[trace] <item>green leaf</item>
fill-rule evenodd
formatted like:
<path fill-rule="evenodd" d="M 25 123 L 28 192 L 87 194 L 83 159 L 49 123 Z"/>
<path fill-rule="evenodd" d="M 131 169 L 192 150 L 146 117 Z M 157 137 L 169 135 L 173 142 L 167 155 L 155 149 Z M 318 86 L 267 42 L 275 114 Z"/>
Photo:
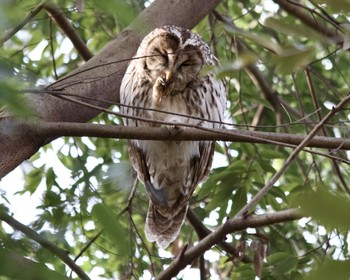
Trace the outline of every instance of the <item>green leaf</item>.
<path fill-rule="evenodd" d="M 280 46 L 275 39 L 266 36 L 261 34 L 254 33 L 249 31 L 241 30 L 241 29 L 230 26 L 225 26 L 226 31 L 232 34 L 238 35 L 250 40 L 251 41 L 273 52 L 274 53 L 280 53 L 281 48 Z"/>
<path fill-rule="evenodd" d="M 44 264 L 38 263 L 6 250 L 0 249 L 0 275 L 10 277 L 11 279 L 30 280 L 45 280 L 49 279 L 56 280 L 69 280 L 66 276 L 51 270 L 47 268 Z"/>
<path fill-rule="evenodd" d="M 60 195 L 52 191 L 46 191 L 44 197 L 44 202 L 46 206 L 56 206 L 61 204 L 61 199 Z"/>
<path fill-rule="evenodd" d="M 92 3 L 97 6 L 96 7 L 107 13 L 117 14 L 117 20 L 124 26 L 125 26 L 131 22 L 135 17 L 136 16 L 136 12 L 133 8 L 129 3 L 128 1 L 120 1 L 100 0 L 93 0 Z"/>
<path fill-rule="evenodd" d="M 348 215 L 345 213 L 350 213 L 350 199 L 344 196 L 340 196 L 325 190 L 321 189 L 314 192 L 310 192 L 299 195 L 296 202 L 301 206 L 301 211 L 306 215 L 311 216 L 322 224 L 328 227 L 334 228 L 338 227 L 345 230 L 350 230 L 350 224 Z"/>
<path fill-rule="evenodd" d="M 331 10 L 337 13 L 340 12 L 350 12 L 350 1 L 348 0 L 335 0 L 337 1 L 331 0 L 315 0 L 315 2 L 321 5 L 322 5 L 326 4 Z"/>
<path fill-rule="evenodd" d="M 28 191 L 32 194 L 34 193 L 42 180 L 44 175 L 44 170 L 45 166 L 41 166 L 41 167 L 33 169 L 30 173 L 27 174 L 27 179 L 25 183 L 25 188 L 23 192 Z"/>
<path fill-rule="evenodd" d="M 345 280 L 350 278 L 350 260 L 340 261 L 332 260 L 328 259 L 322 263 L 317 265 L 318 266 L 309 273 L 307 275 L 304 279 L 305 280 L 323 280 L 336 279 L 338 280 L 343 279 Z"/>
<path fill-rule="evenodd" d="M 294 256 L 284 252 L 278 252 L 267 257 L 267 262 L 272 269 L 272 274 L 277 275 L 283 275 L 289 272 L 294 269 L 297 265 L 298 261 L 297 257 Z"/>
<path fill-rule="evenodd" d="M 29 108 L 25 102 L 24 96 L 20 93 L 18 87 L 14 82 L 15 81 L 7 80 L 1 80 L 0 78 L 0 86 L 1 90 L 0 97 L 0 107 L 4 107 L 8 109 L 9 111 L 17 116 L 22 117 L 28 117 L 32 116 L 32 114 Z"/>
<path fill-rule="evenodd" d="M 128 252 L 129 242 L 129 238 L 130 234 L 121 224 L 118 219 L 121 219 L 121 217 L 118 217 L 112 213 L 108 207 L 101 203 L 94 205 L 91 213 L 94 218 L 102 227 L 104 232 L 110 241 L 120 254 L 125 254 Z"/>
<path fill-rule="evenodd" d="M 260 152 L 260 156 L 265 159 L 274 159 L 278 158 L 280 159 L 285 157 L 283 153 L 275 150 L 265 149 Z"/>
<path fill-rule="evenodd" d="M 314 48 L 301 48 L 291 47 L 287 47 L 282 49 L 278 55 L 275 55 L 270 58 L 271 63 L 277 66 L 277 71 L 283 74 L 288 73 L 294 72 L 300 68 L 305 66 L 310 63 L 313 57 L 314 53 Z"/>
<path fill-rule="evenodd" d="M 245 187 L 240 187 L 233 196 L 232 199 L 232 206 L 229 217 L 232 217 L 241 209 L 244 207 L 247 202 L 247 191 Z"/>
<path fill-rule="evenodd" d="M 239 55 L 235 61 L 231 62 L 222 63 L 220 66 L 213 70 L 217 73 L 217 78 L 223 78 L 226 76 L 231 76 L 232 72 L 237 72 L 251 64 L 255 62 L 257 62 L 258 58 L 257 55 L 252 52 L 245 51 L 247 52 L 240 54 Z"/>
<path fill-rule="evenodd" d="M 280 33 L 280 32 L 284 33 L 289 36 L 292 35 L 296 35 L 299 39 L 299 37 L 303 36 L 307 38 L 314 39 L 323 43 L 327 43 L 329 44 L 333 42 L 325 36 L 324 36 L 308 27 L 304 25 L 300 25 L 292 24 L 289 23 L 284 20 L 272 17 L 268 17 L 270 18 L 265 19 L 264 24 L 266 26 L 273 29 L 277 32 Z"/>
<path fill-rule="evenodd" d="M 47 190 L 51 190 L 52 187 L 55 183 L 56 185 L 56 176 L 55 172 L 54 172 L 52 167 L 50 167 L 46 172 L 46 186 Z"/>

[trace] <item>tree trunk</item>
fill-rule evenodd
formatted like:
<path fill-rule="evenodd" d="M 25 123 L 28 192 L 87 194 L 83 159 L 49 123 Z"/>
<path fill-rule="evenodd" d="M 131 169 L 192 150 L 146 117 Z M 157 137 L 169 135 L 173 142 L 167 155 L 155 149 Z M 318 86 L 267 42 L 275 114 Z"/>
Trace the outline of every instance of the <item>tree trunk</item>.
<path fill-rule="evenodd" d="M 119 102 L 119 87 L 129 60 L 135 53 L 142 38 L 153 29 L 162 25 L 171 24 L 191 29 L 213 9 L 219 4 L 220 0 L 210 0 L 205 1 L 199 0 L 186 1 L 176 0 L 157 0 L 143 11 L 133 23 L 122 33 L 103 48 L 101 52 L 77 69 L 65 77 L 47 87 L 47 90 L 59 91 L 77 96 L 98 98 L 102 100 Z M 0 179 L 25 160 L 31 157 L 41 146 L 50 141 L 39 136 L 23 122 L 2 112 L 0 116 Z M 99 111 L 65 101 L 47 94 L 26 94 L 27 99 L 36 115 L 42 120 L 50 122 L 86 122 L 100 113 Z M 85 102 L 104 107 L 108 107 L 108 103 L 94 102 L 83 98 Z"/>

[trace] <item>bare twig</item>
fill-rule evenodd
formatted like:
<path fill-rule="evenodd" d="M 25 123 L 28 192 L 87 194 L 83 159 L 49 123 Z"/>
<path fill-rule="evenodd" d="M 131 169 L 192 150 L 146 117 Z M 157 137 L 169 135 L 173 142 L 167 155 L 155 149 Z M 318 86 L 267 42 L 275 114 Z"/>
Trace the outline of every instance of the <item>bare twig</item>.
<path fill-rule="evenodd" d="M 218 227 L 218 229 L 201 240 L 196 246 L 192 247 L 178 257 L 163 271 L 158 275 L 157 280 L 161 280 L 170 279 L 178 274 L 178 272 L 184 268 L 195 259 L 209 249 L 214 245 L 219 243 L 224 239 L 226 235 L 235 231 L 243 230 L 249 227 L 260 227 L 269 225 L 277 223 L 286 222 L 299 219 L 302 217 L 298 209 L 291 209 L 270 214 L 259 215 L 247 217 L 239 217 L 233 220 L 229 220 L 225 223 Z"/>
<path fill-rule="evenodd" d="M 21 232 L 33 240 L 39 243 L 40 245 L 48 250 L 58 257 L 74 271 L 81 279 L 86 280 L 91 280 L 88 276 L 69 256 L 67 251 L 60 248 L 30 228 L 19 222 L 7 214 L 3 211 L 0 211 L 0 219 L 5 222 L 12 227 L 12 228 Z"/>

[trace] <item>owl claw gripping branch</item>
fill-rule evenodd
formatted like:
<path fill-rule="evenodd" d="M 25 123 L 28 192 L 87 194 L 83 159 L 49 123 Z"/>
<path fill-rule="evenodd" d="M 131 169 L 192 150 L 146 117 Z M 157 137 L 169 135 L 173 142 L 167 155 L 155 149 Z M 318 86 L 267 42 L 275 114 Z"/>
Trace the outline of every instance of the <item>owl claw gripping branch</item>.
<path fill-rule="evenodd" d="M 121 103 L 129 106 L 121 106 L 121 112 L 126 115 L 140 117 L 144 119 L 157 120 L 178 124 L 185 123 L 212 128 L 220 128 L 225 107 L 226 93 L 223 82 L 215 77 L 213 73 L 198 74 L 203 66 L 214 65 L 216 60 L 211 53 L 207 44 L 198 36 L 189 30 L 174 26 L 164 26 L 153 31 L 144 38 L 136 53 L 135 58 L 131 60 L 121 85 L 120 94 Z M 145 227 L 146 236 L 149 241 L 156 242 L 161 248 L 165 248 L 176 239 L 186 216 L 190 199 L 197 185 L 206 179 L 210 170 L 215 145 L 214 141 L 185 141 L 177 142 L 173 141 L 129 140 L 129 152 L 133 166 L 144 185 L 150 200 Z M 159 125 L 152 122 L 136 120 L 135 118 L 124 118 L 125 125 L 146 127 Z"/>

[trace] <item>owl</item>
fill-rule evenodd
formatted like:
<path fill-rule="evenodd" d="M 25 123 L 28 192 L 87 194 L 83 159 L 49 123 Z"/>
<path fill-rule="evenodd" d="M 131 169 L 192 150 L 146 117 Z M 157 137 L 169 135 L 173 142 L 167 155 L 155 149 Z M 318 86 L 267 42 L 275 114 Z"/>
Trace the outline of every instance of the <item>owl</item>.
<path fill-rule="evenodd" d="M 131 118 L 124 117 L 123 121 L 126 126 L 149 127 L 170 127 L 179 126 L 183 123 L 210 128 L 220 128 L 224 113 L 226 98 L 226 90 L 223 82 L 217 79 L 213 73 L 204 70 L 217 63 L 208 46 L 200 37 L 189 30 L 175 26 L 169 25 L 154 30 L 143 39 L 135 55 L 129 64 L 123 79 L 120 90 L 121 112 Z M 184 222 L 189 205 L 189 201 L 197 185 L 206 179 L 210 171 L 215 145 L 214 141 L 173 141 L 129 140 L 128 145 L 131 162 L 138 175 L 139 180 L 143 183 L 150 200 L 145 227 L 146 238 L 151 242 L 156 241 L 160 248 L 165 248 L 176 239 Z M 166 125 L 156 123 L 151 121 L 158 121 L 170 123 Z M 187 127 L 183 129 L 195 129 Z"/>

